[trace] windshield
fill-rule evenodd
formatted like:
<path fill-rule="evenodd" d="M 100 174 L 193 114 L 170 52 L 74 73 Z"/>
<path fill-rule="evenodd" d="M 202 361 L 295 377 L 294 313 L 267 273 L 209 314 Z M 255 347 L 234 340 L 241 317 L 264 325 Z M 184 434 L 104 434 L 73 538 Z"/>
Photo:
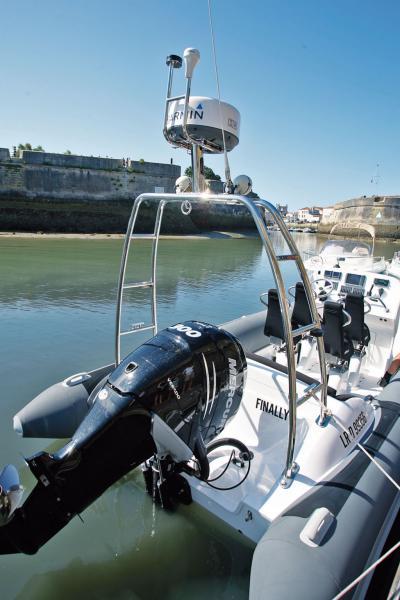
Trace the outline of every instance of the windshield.
<path fill-rule="evenodd" d="M 371 255 L 371 247 L 368 243 L 352 240 L 330 240 L 325 243 L 320 252 L 320 254 L 325 255 L 332 255 L 336 256 L 345 255 L 358 256 L 362 257 Z"/>

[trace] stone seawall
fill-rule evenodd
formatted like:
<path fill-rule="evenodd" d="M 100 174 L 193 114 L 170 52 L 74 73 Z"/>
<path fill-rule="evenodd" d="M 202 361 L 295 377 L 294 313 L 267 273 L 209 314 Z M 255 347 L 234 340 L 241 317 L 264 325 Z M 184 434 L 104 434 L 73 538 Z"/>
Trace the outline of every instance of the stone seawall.
<path fill-rule="evenodd" d="M 360 222 L 374 226 L 376 232 L 376 236 L 380 238 L 389 238 L 396 239 L 400 238 L 400 196 L 376 196 L 366 197 L 364 196 L 335 204 L 332 208 L 333 209 L 327 218 L 323 217 L 318 228 L 319 233 L 329 233 L 333 226 L 339 223 Z M 334 233 L 341 236 L 345 235 L 350 236 L 358 234 L 358 231 L 352 230 L 343 231 L 338 228 Z"/>
<path fill-rule="evenodd" d="M 34 151 L 23 151 L 19 158 L 10 158 L 9 150 L 0 148 L 0 231 L 36 232 L 101 233 L 121 233 L 125 232 L 134 199 L 143 192 L 175 192 L 175 180 L 181 175 L 181 166 L 139 161 L 128 161 L 128 166 L 123 160 L 107 158 L 57 154 Z M 255 228 L 252 219 L 245 208 L 233 205 L 210 204 L 199 206 L 194 203 L 190 216 L 183 216 L 179 206 L 167 206 L 164 212 L 162 227 L 162 233 L 196 233 L 213 230 L 244 230 Z M 143 203 L 141 211 L 138 231 L 148 232 L 154 229 L 155 209 Z M 208 182 L 211 189 L 217 193 L 224 191 L 222 182 Z"/>
<path fill-rule="evenodd" d="M 161 191 L 173 192 L 175 180 L 180 176 L 181 168 L 177 165 L 131 161 L 128 168 L 123 166 L 122 160 L 24 151 L 19 159 L 10 158 L 7 150 L 0 148 L 0 231 L 88 232 L 124 232 L 126 227 L 133 201 L 140 193 Z M 144 212 L 150 224 L 151 213 L 148 208 Z"/>

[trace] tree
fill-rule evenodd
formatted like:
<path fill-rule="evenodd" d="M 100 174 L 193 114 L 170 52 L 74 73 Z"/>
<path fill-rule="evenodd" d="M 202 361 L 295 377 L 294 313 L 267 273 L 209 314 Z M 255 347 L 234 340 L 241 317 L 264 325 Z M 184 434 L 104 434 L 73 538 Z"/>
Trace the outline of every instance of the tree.
<path fill-rule="evenodd" d="M 30 150 L 36 151 L 45 152 L 44 148 L 40 145 L 39 145 L 34 148 L 31 147 L 33 146 L 29 143 L 24 143 L 26 144 L 19 144 L 18 146 L 18 150 L 22 151 L 25 150 Z"/>
<path fill-rule="evenodd" d="M 204 173 L 205 179 L 221 181 L 221 177 L 217 174 L 215 174 L 213 170 L 210 167 L 204 166 Z M 192 168 L 190 165 L 185 171 L 185 175 L 189 177 L 192 177 Z"/>
<path fill-rule="evenodd" d="M 70 150 L 67 150 L 63 153 L 66 155 L 71 155 L 72 154 Z"/>

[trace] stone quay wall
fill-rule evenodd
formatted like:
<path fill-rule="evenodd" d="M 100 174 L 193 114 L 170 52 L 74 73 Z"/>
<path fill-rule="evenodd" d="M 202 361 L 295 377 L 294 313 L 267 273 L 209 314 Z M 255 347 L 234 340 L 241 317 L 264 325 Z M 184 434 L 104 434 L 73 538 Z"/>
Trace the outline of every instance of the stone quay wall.
<path fill-rule="evenodd" d="M 173 192 L 175 180 L 181 175 L 181 166 L 175 165 L 137 161 L 131 161 L 125 167 L 122 160 L 31 151 L 22 151 L 20 158 L 11 158 L 8 149 L 0 149 L 0 231 L 87 232 L 125 232 L 133 201 L 139 194 L 146 192 Z M 144 226 L 151 225 L 152 211 L 148 208 L 146 215 Z"/>
<path fill-rule="evenodd" d="M 363 197 L 352 199 L 335 204 L 332 208 L 333 209 L 328 217 L 322 219 L 318 227 L 318 233 L 329 233 L 332 227 L 338 223 L 360 222 L 374 226 L 377 237 L 382 238 L 400 239 L 400 196 L 363 196 Z M 349 229 L 345 231 L 338 228 L 334 235 L 347 236 L 357 235 L 358 231 Z"/>

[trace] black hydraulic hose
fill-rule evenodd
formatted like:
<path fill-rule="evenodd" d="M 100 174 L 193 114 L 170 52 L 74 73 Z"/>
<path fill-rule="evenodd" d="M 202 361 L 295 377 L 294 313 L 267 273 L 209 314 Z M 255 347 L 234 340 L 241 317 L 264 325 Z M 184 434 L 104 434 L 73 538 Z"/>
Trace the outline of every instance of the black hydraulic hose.
<path fill-rule="evenodd" d="M 210 483 L 218 480 L 224 475 L 235 456 L 235 451 L 232 450 L 227 464 L 222 472 L 215 478 L 206 480 L 205 483 L 216 490 L 225 491 L 233 490 L 243 484 L 249 474 L 251 466 L 251 461 L 255 455 L 245 446 L 245 444 L 234 438 L 223 438 L 212 441 L 207 447 L 207 455 L 218 448 L 225 446 L 231 446 L 239 451 L 239 458 L 243 461 L 248 461 L 248 467 L 245 475 L 242 480 L 233 486 L 225 487 L 219 487 Z"/>
<path fill-rule="evenodd" d="M 220 438 L 222 439 L 217 439 L 210 442 L 210 443 L 207 447 L 207 454 L 216 449 L 223 446 L 232 446 L 238 449 L 242 453 L 246 454 L 250 457 L 248 458 L 243 457 L 244 460 L 250 460 L 253 458 L 253 454 L 249 451 L 246 445 L 242 442 L 234 438 Z"/>

